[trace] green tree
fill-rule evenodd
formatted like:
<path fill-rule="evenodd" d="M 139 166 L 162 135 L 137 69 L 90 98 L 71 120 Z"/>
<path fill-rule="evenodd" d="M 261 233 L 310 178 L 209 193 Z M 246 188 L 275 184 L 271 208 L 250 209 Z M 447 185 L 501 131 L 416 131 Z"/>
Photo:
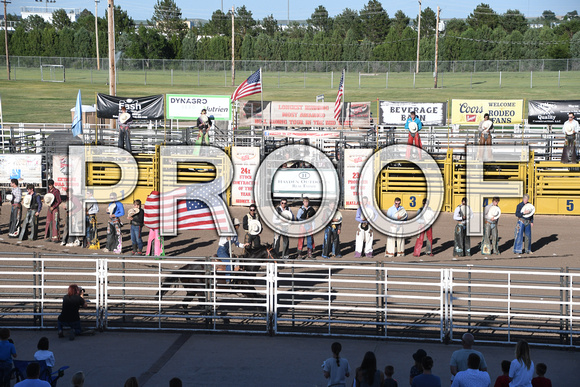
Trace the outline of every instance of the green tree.
<path fill-rule="evenodd" d="M 19 24 L 13 33 L 9 35 L 9 47 L 11 55 L 20 56 L 27 55 L 26 51 L 27 33 L 23 24 Z"/>
<path fill-rule="evenodd" d="M 421 36 L 426 36 L 431 33 L 435 31 L 436 23 L 437 18 L 435 12 L 429 7 L 428 7 L 421 11 Z M 415 25 L 418 25 L 418 18 L 415 18 Z"/>
<path fill-rule="evenodd" d="M 91 38 L 91 34 L 84 28 L 80 28 L 74 33 L 75 56 L 80 57 L 93 57 L 93 44 Z"/>
<path fill-rule="evenodd" d="M 29 30 L 27 35 L 26 50 L 26 55 L 31 56 L 41 56 L 43 51 L 42 42 L 42 31 L 44 30 L 38 29 L 34 29 L 30 31 Z"/>
<path fill-rule="evenodd" d="M 506 13 L 500 16 L 499 23 L 502 28 L 509 34 L 516 30 L 523 33 L 528 29 L 528 24 L 526 20 L 524 15 L 518 10 L 514 10 L 508 9 Z"/>
<path fill-rule="evenodd" d="M 149 24 L 154 25 L 162 33 L 169 37 L 175 35 L 183 37 L 187 31 L 187 26 L 182 16 L 181 9 L 176 4 L 174 0 L 158 0 L 154 6 L 154 11 Z"/>
<path fill-rule="evenodd" d="M 24 27 L 26 31 L 40 30 L 44 30 L 49 23 L 46 22 L 41 16 L 37 15 L 32 15 L 21 21 L 21 22 Z"/>
<path fill-rule="evenodd" d="M 342 60 L 345 61 L 352 61 L 356 60 L 359 46 L 358 38 L 357 40 L 356 36 L 356 32 L 352 29 L 348 29 L 343 45 Z"/>
<path fill-rule="evenodd" d="M 540 19 L 544 25 L 549 27 L 557 20 L 556 16 L 554 12 L 550 10 L 545 10 L 545 12 L 544 10 Z"/>
<path fill-rule="evenodd" d="M 342 57 L 342 50 L 343 46 L 342 45 L 343 39 L 342 35 L 339 31 L 335 29 L 330 40 L 329 44 L 327 48 L 326 56 L 328 61 L 341 61 Z"/>
<path fill-rule="evenodd" d="M 452 18 L 445 23 L 445 27 L 446 31 L 450 32 L 451 31 L 456 32 L 460 34 L 466 31 L 469 27 L 467 23 L 463 20 L 455 18 Z"/>
<path fill-rule="evenodd" d="M 389 30 L 389 22 L 390 22 L 388 14 L 381 4 L 378 0 L 369 0 L 369 1 L 360 12 L 360 18 L 365 30 L 365 36 L 368 37 L 371 42 L 379 44 L 384 40 Z"/>
<path fill-rule="evenodd" d="M 333 30 L 338 32 L 341 37 L 345 37 L 349 29 L 353 29 L 356 34 L 357 38 L 361 37 L 361 21 L 358 12 L 349 8 L 345 8 L 342 12 L 335 17 L 333 21 Z"/>
<path fill-rule="evenodd" d="M 491 32 L 490 40 L 494 42 L 488 51 L 485 59 L 491 60 L 496 59 L 512 59 L 508 56 L 509 50 L 509 43 L 507 39 L 507 34 L 505 30 L 500 26 Z"/>
<path fill-rule="evenodd" d="M 58 55 L 65 57 L 73 57 L 75 54 L 74 36 L 75 32 L 73 28 L 67 27 L 58 32 L 59 36 L 58 41 Z"/>
<path fill-rule="evenodd" d="M 357 60 L 364 61 L 368 61 L 372 59 L 374 45 L 366 36 L 361 43 L 360 41 L 360 43 L 357 58 Z"/>
<path fill-rule="evenodd" d="M 513 30 L 506 40 L 506 59 L 510 59 L 512 60 L 517 59 L 521 59 L 525 58 L 525 48 L 523 43 L 524 37 L 522 33 L 518 30 Z"/>
<path fill-rule="evenodd" d="M 83 27 L 88 31 L 90 31 L 94 30 L 94 16 L 89 10 L 85 9 L 84 9 L 79 15 L 75 23 L 72 24 L 72 28 L 77 29 Z"/>
<path fill-rule="evenodd" d="M 54 27 L 46 27 L 42 34 L 42 45 L 43 49 L 42 54 L 44 56 L 55 56 L 59 53 L 57 52 L 58 38 L 57 33 Z"/>
<path fill-rule="evenodd" d="M 499 17 L 495 11 L 487 4 L 481 2 L 467 18 L 467 22 L 469 26 L 476 30 L 484 25 L 486 25 L 493 30 L 496 28 L 499 23 Z"/>
<path fill-rule="evenodd" d="M 297 21 L 290 21 L 290 24 L 287 30 L 287 34 L 288 38 L 293 39 L 302 39 L 305 35 L 306 32 L 304 28 L 303 29 Z"/>
<path fill-rule="evenodd" d="M 242 37 L 249 33 L 254 35 L 256 23 L 257 24 L 252 15 L 252 12 L 247 9 L 245 5 L 240 7 L 236 8 L 235 17 L 235 28 L 236 34 L 240 34 Z M 231 30 L 231 10 L 228 20 L 229 29 Z"/>
<path fill-rule="evenodd" d="M 254 46 L 254 40 L 252 36 L 250 35 L 246 35 L 243 39 L 243 41 L 240 50 L 241 59 L 244 60 L 250 60 L 255 59 L 253 48 Z"/>
<path fill-rule="evenodd" d="M 329 16 L 328 12 L 323 5 L 319 5 L 314 11 L 311 16 L 307 21 L 308 25 L 316 31 L 320 31 L 327 32 L 331 30 L 332 26 L 332 20 Z"/>
<path fill-rule="evenodd" d="M 580 58 L 580 32 L 577 32 L 573 37 L 570 42 L 570 53 L 572 58 Z"/>
<path fill-rule="evenodd" d="M 534 59 L 538 57 L 539 44 L 537 44 L 539 42 L 540 29 L 534 28 L 529 28 L 524 34 L 524 42 L 532 42 L 537 43 L 535 44 L 527 44 L 523 45 L 524 51 L 523 59 Z"/>
<path fill-rule="evenodd" d="M 401 39 L 398 50 L 399 52 L 399 60 L 406 61 L 412 61 L 416 60 L 417 46 L 417 35 L 416 31 L 409 27 L 406 27 L 401 36 Z"/>
<path fill-rule="evenodd" d="M 61 8 L 62 9 L 55 10 L 52 14 L 52 24 L 56 30 L 61 30 L 65 27 L 69 27 L 73 24 L 72 23 L 65 10 Z"/>
<path fill-rule="evenodd" d="M 254 54 L 257 60 L 269 60 L 272 55 L 271 39 L 267 34 L 262 33 L 257 36 L 254 50 Z"/>
<path fill-rule="evenodd" d="M 279 31 L 278 21 L 274 18 L 272 14 L 262 19 L 261 25 L 266 35 L 273 37 L 277 31 Z"/>
<path fill-rule="evenodd" d="M 230 52 L 228 38 L 224 36 L 217 36 L 210 39 L 208 46 L 208 51 L 205 59 L 214 60 L 219 60 L 228 59 L 230 56 Z"/>
<path fill-rule="evenodd" d="M 194 31 L 190 30 L 185 36 L 182 43 L 182 59 L 197 59 L 197 35 Z"/>
<path fill-rule="evenodd" d="M 398 33 L 401 34 L 405 28 L 409 26 L 410 20 L 410 19 L 402 10 L 398 10 L 395 14 L 395 18 L 391 20 L 391 26 L 395 28 Z"/>
<path fill-rule="evenodd" d="M 573 11 L 567 12 L 565 16 L 564 15 L 564 20 L 570 20 L 579 19 L 580 17 L 578 14 L 579 13 L 575 10 Z"/>
<path fill-rule="evenodd" d="M 138 28 L 138 32 L 132 34 L 132 44 L 127 48 L 126 55 L 131 58 L 142 59 L 159 59 L 167 57 L 168 48 L 167 45 L 167 39 L 154 28 L 148 28 L 142 25 Z"/>
<path fill-rule="evenodd" d="M 576 32 L 580 31 L 580 19 L 573 19 L 560 23 L 558 26 L 554 27 L 554 33 L 558 36 L 563 37 L 567 39 L 571 39 Z"/>
<path fill-rule="evenodd" d="M 229 17 L 220 10 L 218 9 L 212 13 L 212 16 L 208 23 L 203 27 L 205 34 L 213 36 L 218 35 L 231 35 L 231 23 L 228 29 L 228 20 L 232 16 Z"/>
<path fill-rule="evenodd" d="M 115 6 L 115 12 L 114 10 L 115 20 L 115 32 L 117 36 L 124 33 L 130 33 L 135 32 L 135 27 L 136 25 L 133 19 L 129 16 L 127 11 L 122 9 L 120 6 Z M 107 19 L 103 19 L 99 18 L 99 30 L 104 29 L 106 32 Z M 94 19 L 93 21 L 93 27 L 94 25 Z M 185 28 L 187 26 L 184 24 Z"/>

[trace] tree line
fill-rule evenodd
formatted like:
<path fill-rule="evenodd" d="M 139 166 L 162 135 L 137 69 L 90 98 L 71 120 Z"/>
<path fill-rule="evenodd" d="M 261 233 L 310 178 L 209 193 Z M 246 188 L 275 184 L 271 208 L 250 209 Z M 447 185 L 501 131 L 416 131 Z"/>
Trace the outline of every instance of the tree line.
<path fill-rule="evenodd" d="M 283 29 L 272 15 L 259 20 L 254 19 L 250 10 L 243 6 L 234 10 L 235 60 L 323 61 L 411 61 L 416 59 L 417 45 L 417 16 L 413 20 L 399 9 L 391 18 L 378 0 L 370 0 L 361 10 L 345 9 L 334 17 L 330 17 L 324 6 L 319 5 L 305 23 L 292 22 Z M 450 19 L 445 22 L 445 29 L 440 35 L 439 60 L 553 59 L 580 58 L 580 18 L 577 11 L 568 12 L 562 21 L 558 20 L 553 12 L 548 10 L 531 23 L 542 27 L 534 29 L 519 10 L 510 10 L 500 15 L 487 4 L 481 3 L 464 19 Z M 208 22 L 195 24 L 189 28 L 174 0 L 157 0 L 151 19 L 139 26 L 120 5 L 115 7 L 116 50 L 125 58 L 144 59 L 185 59 L 222 60 L 231 59 L 232 11 L 225 13 L 217 9 Z M 52 13 L 52 24 L 36 14 L 20 21 L 16 15 L 7 15 L 7 20 L 18 21 L 14 32 L 9 32 L 9 52 L 17 56 L 96 57 L 95 16 L 85 8 L 75 22 L 71 22 L 64 10 L 60 9 Z M 428 7 L 421 12 L 421 30 L 420 55 L 422 60 L 433 60 L 435 51 L 436 13 Z M 97 18 L 100 57 L 107 57 L 107 18 Z M 4 39 L 0 39 L 0 52 L 4 52 Z"/>

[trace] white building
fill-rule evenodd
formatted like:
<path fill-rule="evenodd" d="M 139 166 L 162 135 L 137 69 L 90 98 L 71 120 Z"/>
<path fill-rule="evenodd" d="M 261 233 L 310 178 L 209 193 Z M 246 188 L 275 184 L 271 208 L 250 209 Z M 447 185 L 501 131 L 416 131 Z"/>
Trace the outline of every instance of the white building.
<path fill-rule="evenodd" d="M 27 6 L 25 7 L 21 7 L 21 16 L 23 20 L 33 15 L 37 15 L 43 18 L 47 22 L 52 23 L 52 16 L 53 12 L 59 9 L 64 9 L 71 22 L 76 22 L 80 14 L 80 9 L 64 8 L 60 8 L 38 7 L 31 7 Z"/>

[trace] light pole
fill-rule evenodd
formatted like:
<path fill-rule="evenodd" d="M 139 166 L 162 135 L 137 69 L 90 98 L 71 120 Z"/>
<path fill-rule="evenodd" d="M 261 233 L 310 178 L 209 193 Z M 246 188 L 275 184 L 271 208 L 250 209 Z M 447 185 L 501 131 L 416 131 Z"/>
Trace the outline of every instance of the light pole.
<path fill-rule="evenodd" d="M 420 42 L 420 36 L 421 16 L 421 0 L 418 0 L 419 6 L 418 25 L 418 31 L 417 29 L 418 34 L 417 43 L 417 58 L 416 69 L 416 73 L 419 73 L 419 62 Z"/>
<path fill-rule="evenodd" d="M 50 3 L 54 3 L 57 1 L 55 0 L 34 0 L 37 2 L 45 2 L 45 12 L 48 13 L 47 4 Z"/>

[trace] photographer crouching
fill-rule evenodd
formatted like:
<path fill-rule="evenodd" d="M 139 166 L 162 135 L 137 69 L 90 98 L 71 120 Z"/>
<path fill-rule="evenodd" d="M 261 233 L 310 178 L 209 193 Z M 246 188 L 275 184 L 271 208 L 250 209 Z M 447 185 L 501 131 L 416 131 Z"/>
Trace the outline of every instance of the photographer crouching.
<path fill-rule="evenodd" d="M 82 288 L 75 284 L 73 284 L 68 287 L 68 292 L 63 298 L 62 311 L 58 318 L 58 322 L 57 326 L 59 339 L 60 338 L 64 337 L 63 331 L 63 327 L 67 326 L 71 328 L 71 333 L 69 337 L 70 340 L 75 340 L 75 335 L 92 334 L 95 332 L 90 330 L 83 331 L 81 328 L 79 310 L 82 307 L 87 307 L 87 301 L 84 297 L 88 296 Z"/>

